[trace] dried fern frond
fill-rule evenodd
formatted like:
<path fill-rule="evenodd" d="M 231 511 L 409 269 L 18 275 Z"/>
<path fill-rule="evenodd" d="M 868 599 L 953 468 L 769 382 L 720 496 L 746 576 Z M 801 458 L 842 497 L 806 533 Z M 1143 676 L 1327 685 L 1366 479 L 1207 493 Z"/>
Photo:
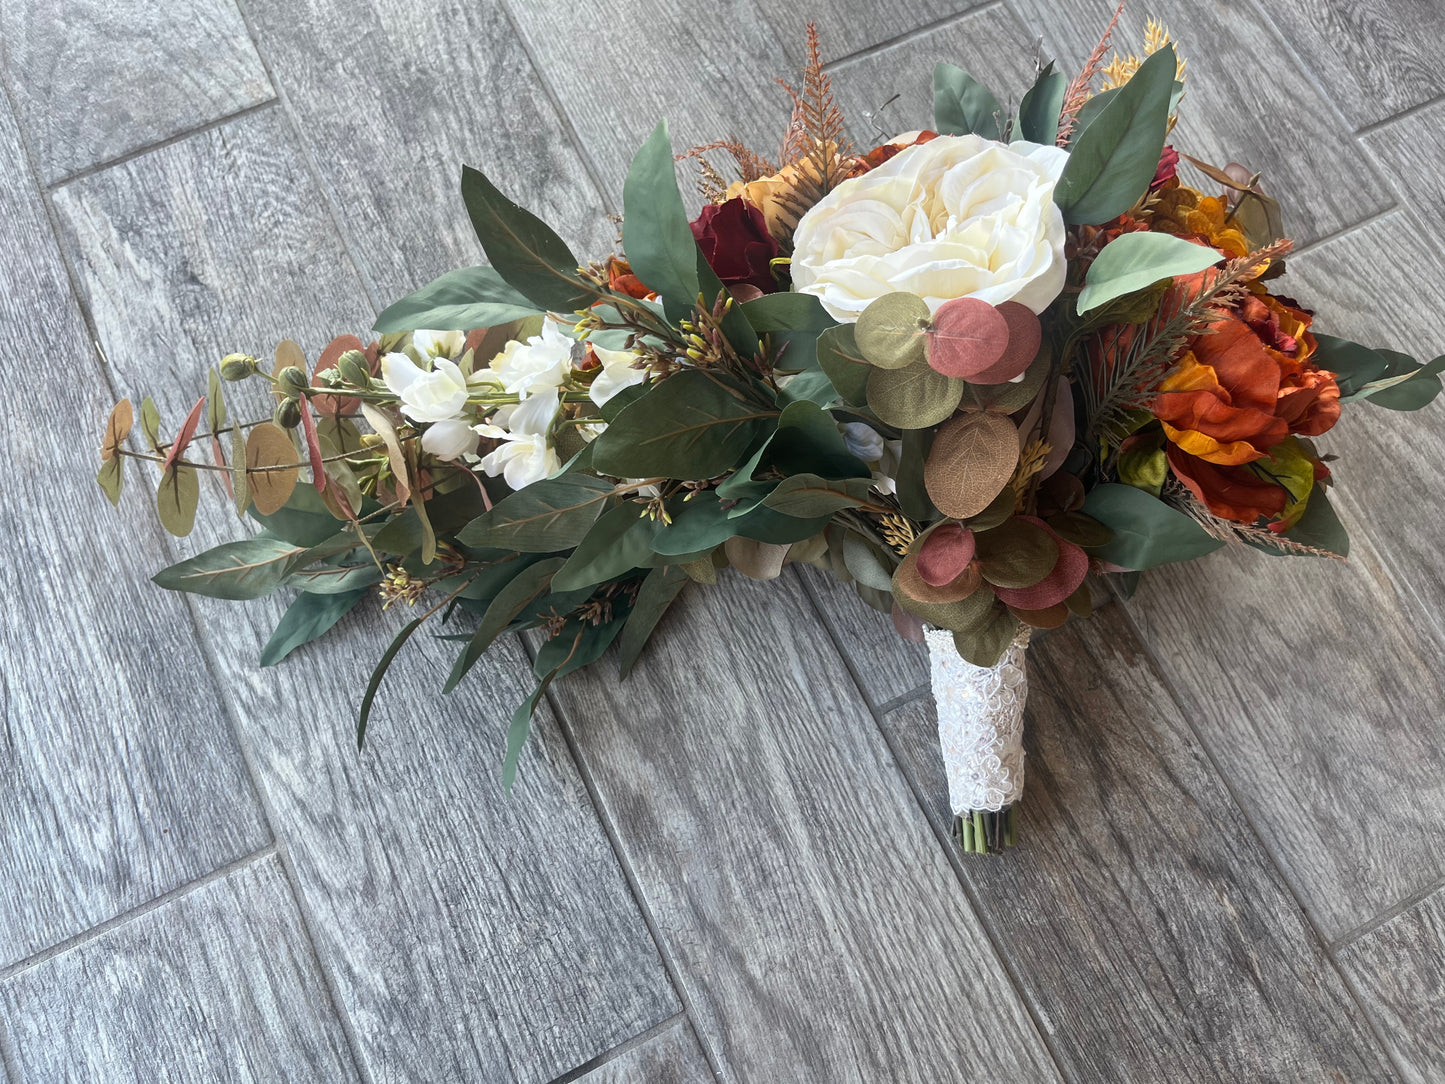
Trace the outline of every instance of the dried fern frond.
<path fill-rule="evenodd" d="M 1163 496 L 1167 502 L 1192 518 L 1212 537 L 1230 544 L 1252 543 L 1268 547 L 1287 554 L 1328 558 L 1344 561 L 1345 557 L 1332 551 L 1298 542 L 1261 526 L 1236 522 L 1216 516 L 1189 489 L 1172 477 L 1166 484 Z"/>
<path fill-rule="evenodd" d="M 816 26 L 810 22 L 807 27 L 808 61 L 804 69 L 802 91 L 781 79 L 777 80 L 793 100 L 793 116 L 785 146 L 785 165 L 804 166 L 811 163 L 812 169 L 801 169 L 820 188 L 819 199 L 845 178 L 852 164 L 853 148 L 847 139 L 844 119 L 833 95 L 830 76 L 823 70 Z"/>
<path fill-rule="evenodd" d="M 1078 367 L 1078 386 L 1084 398 L 1088 428 L 1088 446 L 1097 447 L 1100 438 L 1115 446 L 1127 435 L 1129 413 L 1150 407 L 1161 382 L 1170 374 L 1189 341 L 1199 335 L 1243 298 L 1247 282 L 1257 277 L 1265 266 L 1290 252 L 1292 242 L 1281 240 L 1245 256 L 1230 260 L 1193 299 L 1176 290 L 1166 292 L 1156 312 L 1143 325 L 1113 324 L 1100 331 L 1085 352 L 1085 363 Z"/>
<path fill-rule="evenodd" d="M 1091 84 L 1103 65 L 1105 55 L 1110 46 L 1113 32 L 1122 14 L 1125 0 L 1120 0 L 1117 7 L 1099 42 L 1091 53 L 1080 71 L 1067 87 L 1062 108 L 1056 142 L 1060 146 L 1066 146 L 1077 122 L 1077 114 L 1092 95 Z"/>
<path fill-rule="evenodd" d="M 728 138 L 693 147 L 675 156 L 676 161 L 697 159 L 705 178 L 710 174 L 720 182 L 724 181 L 722 175 L 704 156 L 713 151 L 725 151 L 732 157 L 739 180 L 746 184 L 775 174 L 779 168 L 766 158 L 752 150 L 736 138 Z"/>

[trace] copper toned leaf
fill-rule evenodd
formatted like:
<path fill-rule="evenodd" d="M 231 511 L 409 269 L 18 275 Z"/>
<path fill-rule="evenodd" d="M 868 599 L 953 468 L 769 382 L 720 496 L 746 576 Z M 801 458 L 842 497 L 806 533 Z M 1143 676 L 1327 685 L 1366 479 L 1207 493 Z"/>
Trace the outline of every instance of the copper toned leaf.
<path fill-rule="evenodd" d="M 113 408 L 108 419 L 101 452 L 102 461 L 108 461 L 116 457 L 118 447 L 123 443 L 132 429 L 134 418 L 134 411 L 129 398 L 120 400 Z"/>
<path fill-rule="evenodd" d="M 1019 461 L 1018 432 L 1011 420 L 1000 414 L 976 411 L 953 418 L 940 427 L 924 465 L 924 483 L 930 498 L 943 515 L 964 520 L 983 512 L 1008 484 Z"/>
<path fill-rule="evenodd" d="M 259 425 L 252 429 L 245 446 L 246 482 L 251 499 L 257 511 L 265 515 L 273 514 L 287 503 L 297 483 L 300 465 L 296 461 L 296 448 L 287 433 L 270 422 Z"/>

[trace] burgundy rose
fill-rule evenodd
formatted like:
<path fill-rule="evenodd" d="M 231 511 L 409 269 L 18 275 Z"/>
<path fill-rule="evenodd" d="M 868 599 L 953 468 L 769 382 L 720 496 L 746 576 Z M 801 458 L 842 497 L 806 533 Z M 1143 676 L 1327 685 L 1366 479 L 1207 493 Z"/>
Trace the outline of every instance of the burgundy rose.
<path fill-rule="evenodd" d="M 776 292 L 780 287 L 771 270 L 770 261 L 779 254 L 779 246 L 768 231 L 764 212 L 739 196 L 725 202 L 704 207 L 699 218 L 691 223 L 692 232 L 709 265 L 725 286 L 750 285 L 764 293 Z"/>
<path fill-rule="evenodd" d="M 1155 188 L 1176 177 L 1177 173 L 1177 166 L 1180 159 L 1179 152 L 1170 145 L 1166 145 L 1163 150 L 1160 161 L 1150 187 Z"/>

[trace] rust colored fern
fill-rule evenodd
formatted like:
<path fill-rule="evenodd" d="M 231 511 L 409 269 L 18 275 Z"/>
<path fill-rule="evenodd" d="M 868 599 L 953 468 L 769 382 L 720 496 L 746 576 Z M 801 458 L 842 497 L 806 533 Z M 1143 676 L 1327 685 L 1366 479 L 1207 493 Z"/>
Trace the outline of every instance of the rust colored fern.
<path fill-rule="evenodd" d="M 1118 5 L 1100 40 L 1080 71 L 1070 83 L 1066 91 L 1058 128 L 1057 143 L 1061 147 L 1067 144 L 1077 122 L 1077 114 L 1090 97 L 1090 89 L 1094 79 L 1103 66 L 1104 57 L 1110 46 L 1113 34 L 1123 11 L 1125 0 L 1119 0 Z"/>
<path fill-rule="evenodd" d="M 804 69 L 802 91 L 781 79 L 776 80 L 792 98 L 794 109 L 784 150 L 785 164 L 801 165 L 819 190 L 819 199 L 846 177 L 853 154 L 852 146 L 847 140 L 843 115 L 833 95 L 830 76 L 823 70 L 816 26 L 810 22 L 807 27 L 808 61 Z"/>

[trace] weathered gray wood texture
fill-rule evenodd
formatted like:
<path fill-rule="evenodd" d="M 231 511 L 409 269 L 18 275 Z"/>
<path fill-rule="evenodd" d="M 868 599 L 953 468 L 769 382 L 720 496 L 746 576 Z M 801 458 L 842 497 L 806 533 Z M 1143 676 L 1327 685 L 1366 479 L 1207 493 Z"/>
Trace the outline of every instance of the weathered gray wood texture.
<path fill-rule="evenodd" d="M 1435 893 L 1339 950 L 1340 962 L 1366 1002 L 1373 1005 L 1396 1057 L 1403 1078 L 1415 1084 L 1425 1084 L 1445 1078 L 1445 971 L 1440 964 L 1445 957 L 1445 893 L 1438 889 Z"/>
<path fill-rule="evenodd" d="M 980 915 L 1009 955 L 1066 1078 L 1078 1080 L 1383 1080 L 1389 1065 L 1350 994 L 1148 660 L 1119 606 L 1105 608 L 1090 622 L 1054 631 L 1030 646 L 1024 846 L 1002 862 L 962 861 L 961 868 Z M 926 697 L 890 713 L 884 723 L 939 832 L 948 827 L 947 787 L 937 755 L 936 714 Z"/>
<path fill-rule="evenodd" d="M 401 618 L 371 608 L 273 672 L 253 665 L 283 603 L 186 605 L 141 582 L 159 564 L 236 532 L 218 509 L 178 548 L 151 526 L 138 478 L 119 521 L 94 496 L 92 451 L 113 385 L 156 392 L 172 428 L 219 354 L 297 337 L 309 353 L 432 275 L 482 257 L 454 193 L 461 161 L 477 165 L 591 256 L 608 250 L 626 162 L 660 116 L 678 148 L 733 134 L 766 151 L 780 140 L 806 21 L 816 17 L 854 136 L 896 131 L 928 123 L 931 64 L 959 62 L 1014 101 L 1027 83 L 1036 34 L 1070 66 L 1087 53 L 1110 12 L 1105 0 L 803 4 L 796 0 L 728 0 L 722 5 L 425 0 L 194 0 L 184 5 L 0 3 L 0 212 L 10 255 L 0 267 L 0 330 L 13 345 L 7 388 L 25 431 L 0 482 L 7 518 L 0 709 L 0 1060 L 20 1079 L 411 1079 L 723 1080 L 1433 1080 L 1441 1069 L 1442 679 L 1441 407 L 1403 418 L 1362 407 L 1323 442 L 1341 455 L 1337 504 L 1356 536 L 1349 567 L 1228 554 L 1153 578 L 1134 601 L 1035 645 L 1028 818 L 1022 849 L 998 862 L 963 861 L 946 841 L 927 707 L 925 658 L 841 587 L 801 572 L 764 588 L 738 580 L 685 599 L 625 690 L 602 669 L 561 686 L 540 713 L 511 798 L 498 785 L 502 729 L 529 679 L 522 645 L 508 639 L 450 701 L 436 695 L 449 655 L 428 638 L 410 646 L 384 685 L 366 754 L 354 754 L 351 697 Z M 1441 346 L 1444 115 L 1438 97 L 1439 14 L 1423 2 L 1368 6 L 1337 0 L 1158 0 L 1191 65 L 1179 145 L 1207 159 L 1262 166 L 1298 240 L 1327 239 L 1292 262 L 1290 289 L 1322 310 L 1321 328 L 1430 354 Z M 1142 11 L 1127 13 L 1119 44 L 1136 45 Z M 87 320 L 110 361 L 92 362 Z"/>
<path fill-rule="evenodd" d="M 190 1081 L 322 1082 L 354 1080 L 356 1075 L 344 1034 L 279 862 L 271 854 L 0 982 L 0 1007 L 5 1013 L 13 1062 L 23 1081 L 94 1080 L 148 1082 L 159 1080 Z"/>
<path fill-rule="evenodd" d="M 62 5 L 52 0 L 9 0 L 0 6 L 0 66 L 14 100 L 20 124 L 43 180 L 48 183 L 218 120 L 273 98 L 273 89 L 233 0 L 73 0 Z"/>
<path fill-rule="evenodd" d="M 556 687 L 556 701 L 571 724 L 576 745 L 677 969 L 702 1039 L 728 1078 L 741 1081 L 918 1079 L 1053 1080 L 1053 1066 L 891 754 L 814 619 L 796 578 L 756 585 L 734 574 L 709 591 L 684 594 L 647 660 L 623 687 L 601 666 Z M 988 1027 L 961 1026 L 982 1004 L 990 1007 Z"/>
<path fill-rule="evenodd" d="M 685 1019 L 673 1023 L 630 1048 L 607 1058 L 604 1062 L 575 1080 L 581 1084 L 711 1084 L 714 1079 L 690 1026 Z"/>
<path fill-rule="evenodd" d="M 0 210 L 9 254 L 0 263 L 0 334 L 12 347 L 4 363 L 12 421 L 4 471 L 0 473 L 0 541 L 8 557 L 0 565 L 0 652 L 0 967 L 18 961 L 264 846 L 271 838 L 236 745 L 214 707 L 226 695 L 195 661 L 198 649 L 184 603 L 158 595 L 147 580 L 163 535 L 149 518 L 122 526 L 104 503 L 76 498 L 94 495 L 96 433 L 109 408 L 110 398 L 8 108 L 0 98 Z M 96 576 L 102 551 L 106 574 Z"/>
<path fill-rule="evenodd" d="M 420 637 L 394 667 L 381 695 L 364 756 L 354 750 L 355 697 L 337 690 L 359 688 L 404 616 L 371 611 L 348 625 L 348 633 L 301 653 L 275 670 L 258 672 L 254 664 L 284 605 L 273 599 L 238 610 L 203 600 L 195 607 L 216 674 L 227 684 L 227 715 L 247 744 L 277 831 L 285 841 L 302 901 L 314 917 L 317 945 L 356 1029 L 363 1057 L 378 1079 L 510 1078 L 541 1081 L 593 1057 L 678 1010 L 666 977 L 566 750 L 543 713 L 538 728 L 553 739 L 531 749 L 511 798 L 502 791 L 498 770 L 507 718 L 527 692 L 525 658 L 510 639 L 451 700 L 437 695 L 450 658 L 430 636 Z M 173 421 L 212 360 L 237 346 L 260 353 L 283 334 L 293 335 L 313 354 L 334 332 L 365 329 L 371 315 L 282 115 L 270 110 L 74 183 L 56 197 L 101 341 L 125 390 L 161 387 Z M 182 548 L 189 553 L 236 534 L 235 518 L 221 509 Z M 335 689 L 305 678 L 334 672 Z M 164 355 L 175 371 L 153 364 Z"/>

